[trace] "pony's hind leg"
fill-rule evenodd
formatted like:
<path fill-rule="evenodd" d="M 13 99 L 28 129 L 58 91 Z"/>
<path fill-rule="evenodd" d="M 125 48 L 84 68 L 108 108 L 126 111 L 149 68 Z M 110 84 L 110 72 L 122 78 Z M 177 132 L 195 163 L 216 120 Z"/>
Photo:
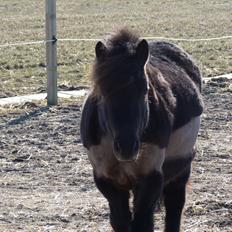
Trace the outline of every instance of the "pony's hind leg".
<path fill-rule="evenodd" d="M 97 177 L 94 173 L 94 177 L 95 183 L 97 187 L 103 195 L 108 201 L 110 209 L 110 221 L 111 225 L 115 232 L 131 232 L 131 213 L 129 209 L 129 191 L 125 191 L 118 188 L 109 180 L 104 178 L 101 178 Z"/>
<path fill-rule="evenodd" d="M 157 171 L 153 171 L 153 172 L 143 178 L 133 191 L 134 195 L 134 218 L 132 224 L 132 232 L 153 232 L 154 228 L 153 217 L 155 207 L 158 200 L 162 191 L 163 181 L 163 174 Z"/>
<path fill-rule="evenodd" d="M 179 232 L 180 230 L 181 217 L 183 208 L 185 203 L 186 187 L 190 174 L 191 168 L 191 164 L 189 164 L 185 169 L 180 176 L 179 176 L 174 180 L 167 184 L 164 188 L 164 204 L 166 212 L 165 223 L 165 232 Z"/>

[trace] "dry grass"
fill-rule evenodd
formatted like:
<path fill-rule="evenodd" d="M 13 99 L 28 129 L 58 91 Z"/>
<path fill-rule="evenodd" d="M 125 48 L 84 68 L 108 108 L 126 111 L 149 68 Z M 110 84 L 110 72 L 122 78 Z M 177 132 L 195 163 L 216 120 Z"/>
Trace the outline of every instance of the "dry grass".
<path fill-rule="evenodd" d="M 218 0 L 200 1 L 196 0 L 174 1 L 153 0 L 131 1 L 107 0 L 96 1 L 90 0 L 77 1 L 72 0 L 68 1 L 57 1 L 57 12 L 58 34 L 59 38 L 100 38 L 107 33 L 120 26 L 127 26 L 136 30 L 143 36 L 159 36 L 189 38 L 206 38 L 227 35 L 231 32 L 230 28 L 232 19 L 232 3 L 228 0 Z M 43 45 L 34 46 L 16 47 L 0 49 L 0 97 L 31 93 L 43 91 L 46 89 L 45 54 Z M 1 34 L 0 45 L 9 42 L 35 40 L 40 40 L 44 38 L 44 1 L 14 0 L 0 0 L 0 17 L 1 21 L 0 30 Z M 87 78 L 94 55 L 94 42 L 60 42 L 58 47 L 59 79 L 59 84 L 72 85 L 76 86 L 85 83 L 89 83 Z M 211 76 L 231 72 L 232 62 L 232 54 L 231 56 L 232 45 L 231 40 L 221 40 L 223 41 L 200 42 L 180 42 L 178 44 L 185 48 L 198 62 L 205 76 Z"/>

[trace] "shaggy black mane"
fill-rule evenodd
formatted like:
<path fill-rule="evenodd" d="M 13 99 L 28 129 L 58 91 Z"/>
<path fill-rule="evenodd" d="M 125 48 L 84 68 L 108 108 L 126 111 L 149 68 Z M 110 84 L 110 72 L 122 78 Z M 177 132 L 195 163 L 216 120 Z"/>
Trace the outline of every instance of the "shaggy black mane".
<path fill-rule="evenodd" d="M 112 90 L 116 87 L 120 88 L 129 84 L 132 80 L 124 77 L 130 77 L 129 73 L 133 71 L 132 65 L 136 62 L 133 58 L 136 51 L 136 47 L 140 41 L 139 37 L 133 32 L 125 28 L 123 28 L 106 36 L 102 42 L 106 49 L 104 56 L 104 58 L 100 59 L 96 59 L 93 68 L 91 76 L 94 84 L 94 96 L 100 96 L 101 92 L 99 88 L 103 87 L 104 89 L 107 88 Z"/>
<path fill-rule="evenodd" d="M 140 41 L 139 38 L 136 33 L 132 32 L 125 28 L 124 28 L 122 29 L 121 29 L 108 35 L 103 41 L 106 47 L 108 52 L 108 56 L 123 55 L 132 55 L 135 53 L 135 49 L 139 41 Z"/>

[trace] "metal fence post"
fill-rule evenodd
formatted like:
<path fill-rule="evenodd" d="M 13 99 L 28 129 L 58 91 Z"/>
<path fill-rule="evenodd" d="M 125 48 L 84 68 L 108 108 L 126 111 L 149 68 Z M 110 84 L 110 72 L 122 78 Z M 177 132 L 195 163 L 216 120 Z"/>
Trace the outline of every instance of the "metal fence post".
<path fill-rule="evenodd" d="M 48 41 L 53 40 L 53 42 L 47 42 L 46 45 L 46 57 L 47 77 L 47 104 L 50 105 L 57 105 L 58 101 L 57 92 L 57 50 L 56 29 L 56 0 L 45 0 L 46 8 L 46 40 Z"/>

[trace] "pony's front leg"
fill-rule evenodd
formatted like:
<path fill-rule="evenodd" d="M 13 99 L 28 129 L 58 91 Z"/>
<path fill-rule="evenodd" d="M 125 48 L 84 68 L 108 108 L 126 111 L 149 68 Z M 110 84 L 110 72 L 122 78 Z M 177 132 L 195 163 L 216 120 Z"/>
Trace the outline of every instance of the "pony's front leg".
<path fill-rule="evenodd" d="M 132 224 L 132 232 L 153 232 L 154 227 L 153 218 L 154 211 L 156 204 L 160 197 L 162 191 L 163 185 L 163 177 L 162 173 L 157 171 L 154 171 L 148 175 L 141 180 L 134 190 L 134 218 Z"/>
<path fill-rule="evenodd" d="M 110 209 L 110 221 L 111 225 L 115 232 L 131 232 L 131 213 L 129 209 L 129 191 L 125 191 L 118 188 L 109 180 L 104 178 L 101 178 L 97 177 L 94 173 L 94 179 L 97 187 L 107 200 L 108 200 Z"/>

